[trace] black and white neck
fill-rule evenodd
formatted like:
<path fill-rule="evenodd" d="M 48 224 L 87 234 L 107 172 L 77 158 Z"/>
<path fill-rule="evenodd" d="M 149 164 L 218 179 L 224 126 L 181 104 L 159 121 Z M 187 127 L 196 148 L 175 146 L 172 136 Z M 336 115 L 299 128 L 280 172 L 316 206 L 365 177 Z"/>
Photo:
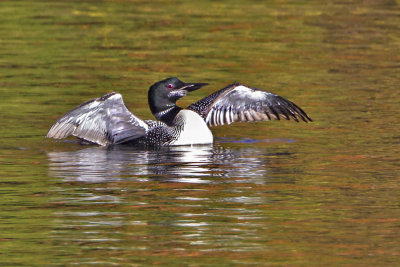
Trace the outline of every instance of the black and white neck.
<path fill-rule="evenodd" d="M 176 116 L 183 108 L 176 106 L 176 101 L 182 97 L 186 96 L 188 92 L 198 89 L 207 84 L 205 83 L 185 83 L 181 81 L 177 78 L 173 77 L 174 78 L 169 78 L 156 83 L 151 86 L 148 93 L 148 98 L 149 106 L 152 112 L 156 119 L 165 123 L 170 126 L 172 125 L 173 121 Z"/>

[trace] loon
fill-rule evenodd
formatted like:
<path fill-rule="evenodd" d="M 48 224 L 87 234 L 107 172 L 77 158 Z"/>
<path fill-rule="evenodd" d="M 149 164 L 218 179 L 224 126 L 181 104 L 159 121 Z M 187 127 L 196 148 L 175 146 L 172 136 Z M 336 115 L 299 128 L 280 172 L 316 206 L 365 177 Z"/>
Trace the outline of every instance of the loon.
<path fill-rule="evenodd" d="M 125 143 L 149 146 L 169 146 L 207 144 L 213 143 L 213 135 L 208 127 L 241 122 L 280 120 L 280 116 L 287 120 L 292 119 L 297 122 L 302 121 L 307 122 L 312 120 L 301 108 L 292 102 L 273 93 L 250 87 L 237 83 L 232 84 L 190 105 L 186 109 L 176 106 L 177 100 L 202 87 L 208 85 L 207 83 L 185 83 L 175 77 L 171 77 L 153 84 L 148 91 L 148 102 L 150 109 L 157 121 L 142 120 L 131 113 L 126 107 L 120 94 L 113 92 L 85 102 L 70 111 L 57 120 L 45 137 L 58 139 L 65 138 L 71 135 L 89 143 L 105 146 Z"/>

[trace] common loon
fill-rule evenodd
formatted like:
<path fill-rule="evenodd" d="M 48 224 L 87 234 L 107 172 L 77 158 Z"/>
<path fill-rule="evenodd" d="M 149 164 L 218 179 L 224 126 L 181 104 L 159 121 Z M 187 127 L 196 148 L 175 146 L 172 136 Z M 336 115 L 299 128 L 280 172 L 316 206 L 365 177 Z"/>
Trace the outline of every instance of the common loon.
<path fill-rule="evenodd" d="M 148 102 L 151 110 L 157 121 L 139 119 L 127 109 L 120 94 L 113 92 L 98 98 L 87 101 L 65 114 L 51 127 L 46 137 L 60 139 L 71 135 L 88 142 L 104 146 L 125 143 L 138 144 L 146 146 L 164 146 L 209 144 L 213 143 L 213 135 L 208 127 L 228 124 L 235 122 L 267 121 L 274 119 L 279 120 L 281 116 L 287 120 L 291 118 L 297 122 L 302 121 L 307 122 L 312 120 L 302 109 L 292 102 L 272 93 L 249 87 L 236 83 L 230 85 L 190 105 L 186 109 L 176 106 L 177 100 L 198 89 L 209 84 L 205 83 L 185 83 L 174 77 L 157 82 L 152 85 L 148 92 Z"/>

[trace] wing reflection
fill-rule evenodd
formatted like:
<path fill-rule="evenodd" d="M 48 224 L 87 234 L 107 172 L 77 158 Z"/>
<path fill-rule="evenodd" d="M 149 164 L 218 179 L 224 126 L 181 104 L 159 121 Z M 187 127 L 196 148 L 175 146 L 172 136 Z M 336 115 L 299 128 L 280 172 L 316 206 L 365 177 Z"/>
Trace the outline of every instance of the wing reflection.
<path fill-rule="evenodd" d="M 76 151 L 58 152 L 48 152 L 50 163 L 50 174 L 66 181 L 101 182 L 135 179 L 136 180 L 157 180 L 177 182 L 202 183 L 213 183 L 218 178 L 249 180 L 254 183 L 264 183 L 268 173 L 268 162 L 272 155 L 256 148 L 246 148 L 233 150 L 219 146 L 208 145 L 206 146 L 187 146 L 163 148 L 159 150 L 142 150 L 127 146 L 115 146 L 111 148 L 91 147 Z"/>
<path fill-rule="evenodd" d="M 91 147 L 76 151 L 48 153 L 51 175 L 65 181 L 55 190 L 59 193 L 54 201 L 57 205 L 57 226 L 53 232 L 55 243 L 60 242 L 63 246 L 78 247 L 86 246 L 95 249 L 85 252 L 85 257 L 77 257 L 73 263 L 80 266 L 98 260 L 97 250 L 102 254 L 108 250 L 117 251 L 129 254 L 151 251 L 191 253 L 193 247 L 206 251 L 253 251 L 264 247 L 266 241 L 259 237 L 264 235 L 271 215 L 262 208 L 271 205 L 274 194 L 269 186 L 276 178 L 275 172 L 288 172 L 283 168 L 277 168 L 276 159 L 292 156 L 284 153 L 273 153 L 265 148 L 250 147 L 231 149 L 217 145 L 213 146 L 179 147 L 164 148 L 156 151 L 142 150 L 124 146 L 116 146 L 110 149 Z"/>

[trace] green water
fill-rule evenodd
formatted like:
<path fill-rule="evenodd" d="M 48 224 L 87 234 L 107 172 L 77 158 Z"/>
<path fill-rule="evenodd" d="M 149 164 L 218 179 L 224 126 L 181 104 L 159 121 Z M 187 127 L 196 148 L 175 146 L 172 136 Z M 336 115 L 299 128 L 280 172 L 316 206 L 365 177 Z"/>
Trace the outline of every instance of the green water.
<path fill-rule="evenodd" d="M 0 184 L 0 266 L 141 266 L 146 265 L 185 266 L 397 266 L 400 258 L 400 190 L 399 123 L 400 1 L 221 1 L 50 1 L 0 1 L 0 8 Z M 57 118 L 80 103 L 111 91 L 119 92 L 135 115 L 145 119 L 153 118 L 147 106 L 147 89 L 153 82 L 175 75 L 187 82 L 207 82 L 211 85 L 193 93 L 178 103 L 184 106 L 232 82 L 237 82 L 278 93 L 303 107 L 315 122 L 307 124 L 287 121 L 232 125 L 213 129 L 216 141 L 213 146 L 145 151 L 127 147 L 108 149 L 80 145 L 73 141 L 45 140 L 44 135 Z"/>

